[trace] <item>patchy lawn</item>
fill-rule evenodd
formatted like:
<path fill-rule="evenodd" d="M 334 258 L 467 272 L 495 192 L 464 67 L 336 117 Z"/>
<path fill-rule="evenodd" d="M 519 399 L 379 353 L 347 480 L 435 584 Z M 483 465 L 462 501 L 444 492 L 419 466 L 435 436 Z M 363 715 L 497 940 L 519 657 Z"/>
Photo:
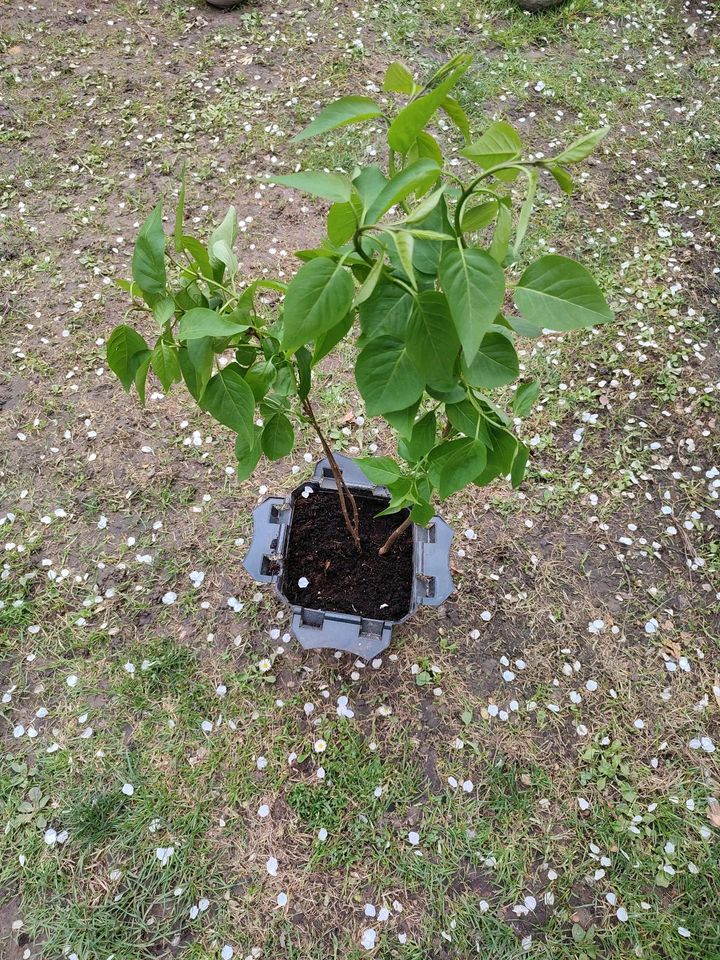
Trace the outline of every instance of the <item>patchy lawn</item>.
<path fill-rule="evenodd" d="M 0 1 L 0 516 L 3 550 L 0 596 L 3 750 L 0 772 L 0 956 L 117 960 L 239 958 L 469 958 L 720 958 L 720 768 L 718 330 L 720 219 L 720 15 L 709 0 L 579 0 L 536 18 L 501 0 L 254 3 L 225 14 L 187 2 Z M 477 57 L 458 94 L 479 132 L 486 116 L 506 116 L 540 152 L 605 122 L 613 128 L 570 201 L 545 183 L 528 247 L 574 254 L 599 274 L 619 319 L 605 329 L 523 342 L 522 363 L 542 380 L 541 407 L 521 427 L 534 452 L 527 479 L 516 494 L 499 484 L 452 498 L 442 511 L 456 531 L 452 562 L 459 591 L 441 609 L 425 610 L 396 632 L 391 650 L 372 664 L 301 650 L 288 634 L 288 612 L 242 571 L 253 506 L 268 492 L 290 489 L 320 454 L 309 433 L 295 463 L 266 464 L 244 485 L 233 480 L 233 439 L 177 395 L 164 399 L 155 382 L 143 411 L 106 370 L 103 339 L 128 306 L 112 279 L 128 275 L 134 232 L 160 194 L 172 209 L 181 165 L 188 164 L 188 215 L 201 235 L 234 202 L 242 219 L 239 255 L 247 274 L 287 275 L 297 267 L 293 252 L 321 238 L 323 209 L 283 188 L 259 186 L 254 177 L 300 164 L 347 168 L 375 142 L 368 127 L 300 148 L 287 140 L 335 94 L 378 89 L 387 62 L 400 58 L 421 71 L 464 49 Z M 321 374 L 322 415 L 338 449 L 352 453 L 393 443 L 388 428 L 365 423 L 345 370 L 334 364 Z"/>

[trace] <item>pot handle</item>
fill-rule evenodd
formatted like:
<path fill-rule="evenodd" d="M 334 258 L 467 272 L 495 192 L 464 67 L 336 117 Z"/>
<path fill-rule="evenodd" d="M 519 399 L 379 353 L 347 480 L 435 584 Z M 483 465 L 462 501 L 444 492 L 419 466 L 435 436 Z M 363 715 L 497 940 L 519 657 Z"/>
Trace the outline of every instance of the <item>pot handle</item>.
<path fill-rule="evenodd" d="M 270 560 L 281 555 L 284 547 L 284 538 L 291 512 L 283 497 L 269 497 L 252 511 L 254 529 L 252 542 L 243 562 L 244 567 L 255 580 L 262 582 L 275 582 L 280 574 L 280 568 L 273 570 Z"/>
<path fill-rule="evenodd" d="M 342 614 L 337 614 L 305 608 L 294 608 L 292 620 L 292 630 L 304 649 L 328 648 L 347 652 L 366 660 L 374 658 L 390 644 L 393 625 L 385 621 L 368 619 Z"/>
<path fill-rule="evenodd" d="M 416 527 L 417 543 L 419 547 L 419 562 L 416 574 L 416 582 L 419 602 L 425 605 L 438 606 L 444 602 L 455 589 L 450 570 L 449 555 L 453 532 L 445 521 L 436 515 L 426 528 Z"/>

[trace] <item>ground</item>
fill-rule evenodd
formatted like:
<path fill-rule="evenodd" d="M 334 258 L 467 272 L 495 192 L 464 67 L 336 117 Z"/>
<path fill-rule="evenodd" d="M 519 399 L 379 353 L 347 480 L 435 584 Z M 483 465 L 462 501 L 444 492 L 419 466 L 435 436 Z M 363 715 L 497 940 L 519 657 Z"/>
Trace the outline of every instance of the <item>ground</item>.
<path fill-rule="evenodd" d="M 0 437 L 2 760 L 0 767 L 0 956 L 4 958 L 346 958 L 630 958 L 720 958 L 718 588 L 718 360 L 720 101 L 717 9 L 707 0 L 576 0 L 537 18 L 502 0 L 250 3 L 226 14 L 190 2 L 0 1 Z M 601 279 L 618 320 L 595 331 L 523 342 L 523 364 L 542 381 L 541 406 L 520 428 L 534 451 L 528 477 L 515 494 L 501 484 L 457 495 L 441 508 L 456 533 L 451 560 L 457 591 L 441 609 L 422 611 L 396 631 L 388 652 L 371 665 L 327 652 L 303 653 L 288 633 L 288 611 L 240 566 L 251 533 L 250 510 L 268 493 L 291 489 L 320 453 L 308 433 L 291 460 L 264 466 L 245 484 L 234 479 L 232 438 L 194 409 L 180 389 L 165 399 L 154 382 L 145 410 L 123 393 L 104 360 L 104 339 L 128 307 L 113 278 L 126 277 L 136 228 L 161 196 L 171 217 L 183 162 L 188 168 L 188 221 L 202 237 L 233 202 L 243 220 L 239 251 L 246 274 L 289 275 L 298 265 L 292 253 L 321 239 L 323 207 L 254 178 L 299 164 L 351 168 L 376 142 L 368 128 L 299 148 L 288 139 L 334 95 L 377 89 L 387 63 L 400 58 L 420 73 L 461 50 L 475 53 L 475 64 L 457 93 L 479 133 L 488 117 L 508 117 L 539 153 L 605 122 L 613 129 L 570 200 L 545 183 L 527 254 L 555 248 L 585 261 Z M 390 430 L 366 423 L 342 362 L 323 371 L 317 404 L 339 450 L 391 449 Z"/>

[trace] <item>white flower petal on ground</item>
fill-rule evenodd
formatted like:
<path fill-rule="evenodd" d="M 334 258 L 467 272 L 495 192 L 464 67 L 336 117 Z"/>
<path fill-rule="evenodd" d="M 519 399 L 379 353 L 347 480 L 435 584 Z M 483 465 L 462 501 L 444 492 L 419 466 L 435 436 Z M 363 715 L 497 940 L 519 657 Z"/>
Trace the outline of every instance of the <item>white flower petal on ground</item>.
<path fill-rule="evenodd" d="M 375 930 L 372 928 L 368 928 L 363 933 L 361 939 L 361 945 L 368 951 L 375 949 L 377 935 Z"/>
<path fill-rule="evenodd" d="M 618 920 L 623 923 L 627 922 L 629 918 L 628 912 L 625 907 L 622 906 L 617 909 L 616 914 Z"/>
<path fill-rule="evenodd" d="M 418 833 L 414 831 L 409 831 L 407 839 L 411 846 L 417 846 L 420 842 L 420 837 Z"/>
<path fill-rule="evenodd" d="M 69 675 L 66 679 L 66 683 L 70 688 L 74 688 L 78 682 L 78 677 L 75 675 Z"/>
<path fill-rule="evenodd" d="M 275 857 L 271 856 L 266 863 L 266 869 L 268 874 L 273 877 L 277 875 L 278 869 L 278 861 Z"/>
<path fill-rule="evenodd" d="M 286 892 L 282 891 L 277 895 L 277 905 L 282 908 L 286 906 L 288 902 L 288 896 Z"/>
<path fill-rule="evenodd" d="M 264 818 L 268 817 L 270 813 L 270 807 L 266 804 L 262 804 L 258 809 L 257 813 L 259 817 Z"/>
<path fill-rule="evenodd" d="M 129 783 L 125 783 L 122 787 L 122 793 L 128 797 L 133 796 L 135 787 Z"/>
<path fill-rule="evenodd" d="M 163 595 L 162 600 L 163 605 L 171 605 L 175 603 L 177 599 L 177 594 L 172 591 L 168 591 Z"/>
<path fill-rule="evenodd" d="M 221 954 L 221 960 L 232 960 L 234 954 L 234 950 L 232 946 L 227 944 L 222 947 Z"/>

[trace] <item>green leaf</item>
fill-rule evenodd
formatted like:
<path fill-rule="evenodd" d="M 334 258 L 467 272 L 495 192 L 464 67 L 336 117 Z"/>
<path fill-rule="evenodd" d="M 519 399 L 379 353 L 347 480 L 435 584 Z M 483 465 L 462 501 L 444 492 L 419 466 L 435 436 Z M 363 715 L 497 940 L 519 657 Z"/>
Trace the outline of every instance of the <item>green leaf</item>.
<path fill-rule="evenodd" d="M 411 360 L 409 356 L 404 342 L 388 336 L 380 336 L 369 341 L 359 354 L 355 368 L 357 386 L 365 402 L 368 415 L 373 416 L 391 411 L 404 409 L 420 397 L 424 387 L 424 379 Z"/>
<path fill-rule="evenodd" d="M 407 164 L 423 158 L 428 159 L 434 163 L 441 169 L 444 164 L 444 159 L 442 150 L 436 139 L 426 131 L 421 131 L 407 153 L 405 159 Z"/>
<path fill-rule="evenodd" d="M 284 305 L 282 348 L 290 353 L 310 341 L 316 340 L 324 333 L 341 322 L 351 308 L 354 292 L 353 280 L 347 269 L 327 258 L 318 258 L 302 266 L 288 287 Z"/>
<path fill-rule="evenodd" d="M 456 430 L 468 437 L 482 440 L 487 447 L 492 443 L 488 425 L 485 418 L 469 400 L 466 399 L 456 403 L 447 403 L 445 409 L 448 420 Z"/>
<path fill-rule="evenodd" d="M 253 441 L 253 418 L 255 406 L 255 400 L 251 389 L 243 378 L 242 370 L 237 363 L 232 363 L 210 378 L 202 398 L 201 407 L 212 415 L 216 420 L 232 429 L 249 444 Z"/>
<path fill-rule="evenodd" d="M 414 304 L 414 299 L 412 294 L 397 284 L 383 278 L 377 284 L 371 296 L 360 304 L 359 309 L 363 341 L 382 335 L 386 335 L 401 339 L 405 338 Z"/>
<path fill-rule="evenodd" d="M 160 381 L 165 392 L 169 390 L 173 384 L 181 379 L 181 375 L 176 346 L 159 338 L 152 352 L 151 359 L 152 368 Z"/>
<path fill-rule="evenodd" d="M 235 360 L 243 368 L 248 369 L 254 363 L 258 351 L 258 347 L 251 343 L 247 342 L 239 344 L 235 349 Z"/>
<path fill-rule="evenodd" d="M 212 246 L 211 251 L 211 255 L 213 259 L 223 264 L 227 272 L 228 277 L 232 278 L 236 275 L 239 265 L 238 259 L 233 250 L 230 248 L 225 240 L 218 240 Z"/>
<path fill-rule="evenodd" d="M 161 328 L 174 316 L 175 308 L 175 303 L 172 297 L 165 297 L 154 304 L 152 309 L 153 315 L 156 321 Z"/>
<path fill-rule="evenodd" d="M 484 336 L 477 354 L 472 363 L 468 366 L 463 360 L 463 372 L 468 383 L 473 387 L 485 389 L 498 387 L 513 382 L 519 375 L 519 361 L 513 345 L 509 337 L 500 333 L 490 332 Z"/>
<path fill-rule="evenodd" d="M 327 223 L 327 229 L 328 237 L 334 246 L 341 247 L 351 239 L 358 225 L 357 217 L 352 203 L 348 202 L 334 203 L 328 212 Z"/>
<path fill-rule="evenodd" d="M 511 483 L 513 488 L 517 488 L 522 482 L 525 475 L 529 454 L 529 450 L 523 443 L 518 443 L 518 447 L 511 471 Z"/>
<path fill-rule="evenodd" d="M 461 151 L 462 155 L 471 160 L 485 170 L 516 159 L 520 154 L 522 143 L 518 134 L 510 124 L 504 121 L 494 121 L 482 136 Z"/>
<path fill-rule="evenodd" d="M 401 438 L 406 439 L 410 438 L 414 425 L 415 419 L 420 403 L 420 397 L 405 409 L 396 411 L 389 411 L 384 414 L 385 420 L 397 431 Z"/>
<path fill-rule="evenodd" d="M 180 341 L 196 340 L 207 337 L 231 337 L 248 329 L 248 325 L 233 322 L 218 312 L 205 308 L 195 308 L 186 312 L 181 318 L 179 326 L 178 337 Z"/>
<path fill-rule="evenodd" d="M 393 231 L 392 235 L 402 267 L 410 282 L 411 286 L 417 290 L 417 284 L 413 264 L 414 238 L 408 231 L 399 230 Z"/>
<path fill-rule="evenodd" d="M 190 393 L 196 401 L 200 400 L 212 374 L 214 356 L 213 341 L 211 337 L 187 341 L 186 345 L 181 345 L 178 355 L 179 364 L 183 377 Z"/>
<path fill-rule="evenodd" d="M 487 456 L 487 462 L 485 468 L 473 481 L 477 486 L 486 486 L 499 476 L 508 476 L 511 472 L 518 448 L 518 440 L 506 430 L 495 424 L 487 424 L 488 433 Z"/>
<path fill-rule="evenodd" d="M 519 335 L 528 338 L 537 338 L 543 330 L 535 324 L 531 323 L 523 318 L 511 314 L 502 318 L 510 329 L 514 330 Z M 496 318 L 496 323 L 499 322 Z"/>
<path fill-rule="evenodd" d="M 237 212 L 234 206 L 230 206 L 221 224 L 213 231 L 208 242 L 208 257 L 209 263 L 214 273 L 214 277 L 218 282 L 222 277 L 225 265 L 224 259 L 214 250 L 218 244 L 226 257 L 228 251 L 232 251 L 237 238 L 238 228 Z"/>
<path fill-rule="evenodd" d="M 261 442 L 263 451 L 270 460 L 278 460 L 286 456 L 292 451 L 294 444 L 294 432 L 291 423 L 283 413 L 278 412 L 269 419 L 263 429 Z"/>
<path fill-rule="evenodd" d="M 136 240 L 132 261 L 132 272 L 133 278 L 147 300 L 148 296 L 152 299 L 165 292 L 166 284 L 165 257 L 165 238 L 162 222 L 162 207 L 159 203 L 141 227 Z"/>
<path fill-rule="evenodd" d="M 450 91 L 470 65 L 472 58 L 468 55 L 462 55 L 455 60 L 455 65 L 447 76 L 436 86 L 427 93 L 413 101 L 400 111 L 391 124 L 388 133 L 388 143 L 391 149 L 403 154 L 407 153 L 420 132 L 424 130 L 426 125 L 443 102 Z"/>
<path fill-rule="evenodd" d="M 252 391 L 255 403 L 258 403 L 264 399 L 270 389 L 273 385 L 277 375 L 277 369 L 269 358 L 256 363 L 246 372 L 243 375 L 245 381 Z"/>
<path fill-rule="evenodd" d="M 441 233 L 436 231 L 419 228 L 414 228 L 408 231 L 414 238 L 423 239 L 434 241 L 444 241 L 455 242 L 456 238 L 453 234 L 445 233 Z"/>
<path fill-rule="evenodd" d="M 363 214 L 366 214 L 368 210 L 380 193 L 389 182 L 379 167 L 375 165 L 370 165 L 361 169 L 359 173 L 354 176 L 352 184 L 360 197 L 363 207 Z"/>
<path fill-rule="evenodd" d="M 134 383 L 140 400 L 141 406 L 145 404 L 146 381 L 150 367 L 152 356 L 152 352 L 148 351 L 143 354 L 144 358 L 138 367 L 134 379 Z"/>
<path fill-rule="evenodd" d="M 193 259 L 200 273 L 205 277 L 209 279 L 214 279 L 214 271 L 211 265 L 209 255 L 206 249 L 196 238 L 188 236 L 182 236 L 182 249 L 188 253 Z"/>
<path fill-rule="evenodd" d="M 542 328 L 560 331 L 567 331 L 581 327 L 590 327 L 613 319 L 614 315 L 608 306 L 596 282 L 585 268 L 575 261 L 557 254 L 551 254 L 540 258 L 529 266 L 522 275 L 514 294 L 515 304 L 526 319 Z"/>
<path fill-rule="evenodd" d="M 371 98 L 363 96 L 347 96 L 334 101 L 324 108 L 315 120 L 313 121 L 298 134 L 293 137 L 291 142 L 298 142 L 343 126 L 364 121 L 382 116 L 382 111 Z"/>
<path fill-rule="evenodd" d="M 450 96 L 446 96 L 441 104 L 442 108 L 461 133 L 466 143 L 470 140 L 470 127 L 468 118 L 464 110 L 457 100 Z"/>
<path fill-rule="evenodd" d="M 396 513 L 407 505 L 415 502 L 414 496 L 412 490 L 413 486 L 413 482 L 410 478 L 404 477 L 400 477 L 387 485 L 391 495 L 391 498 L 387 507 L 374 516 L 379 517 L 386 516 Z"/>
<path fill-rule="evenodd" d="M 462 231 L 469 233 L 476 232 L 488 226 L 495 218 L 498 212 L 498 200 L 491 199 L 470 207 L 465 206 L 462 211 L 461 224 Z"/>
<path fill-rule="evenodd" d="M 309 350 L 305 347 L 300 347 L 295 354 L 295 359 L 297 367 L 298 385 L 298 395 L 300 400 L 305 400 L 310 391 L 312 383 L 312 375 L 311 371 L 312 365 L 312 358 Z"/>
<path fill-rule="evenodd" d="M 418 503 L 413 506 L 411 512 L 411 517 L 412 521 L 420 526 L 426 526 L 435 517 L 435 509 L 430 503 Z"/>
<path fill-rule="evenodd" d="M 174 248 L 176 252 L 182 252 L 183 248 L 183 227 L 186 187 L 186 165 L 182 164 L 181 179 L 175 218 L 174 237 Z"/>
<path fill-rule="evenodd" d="M 358 457 L 355 461 L 370 482 L 375 485 L 383 486 L 387 486 L 401 477 L 401 472 L 399 467 L 392 458 L 384 456 L 377 457 Z"/>
<path fill-rule="evenodd" d="M 311 195 L 335 202 L 350 202 L 352 187 L 350 180 L 341 174 L 316 171 L 306 171 L 288 175 L 268 177 L 265 179 L 270 182 L 294 188 Z"/>
<path fill-rule="evenodd" d="M 505 261 L 508 253 L 509 245 L 512 234 L 512 215 L 510 207 L 500 202 L 498 207 L 497 220 L 492 240 L 489 251 L 490 255 L 498 264 L 502 265 Z"/>
<path fill-rule="evenodd" d="M 421 686 L 426 685 L 432 681 L 432 675 L 427 671 L 420 671 L 416 676 L 416 685 Z"/>
<path fill-rule="evenodd" d="M 445 499 L 470 484 L 485 466 L 487 454 L 485 444 L 478 440 L 463 437 L 446 442 L 439 448 L 442 452 L 438 463 L 439 469 L 437 488 L 440 499 Z"/>
<path fill-rule="evenodd" d="M 383 271 L 384 265 L 384 255 L 381 253 L 376 259 L 361 286 L 354 296 L 354 306 L 358 307 L 369 299 L 375 290 Z"/>
<path fill-rule="evenodd" d="M 404 200 L 411 193 L 423 194 L 437 179 L 440 173 L 440 168 L 431 160 L 424 158 L 412 163 L 399 172 L 388 182 L 383 187 L 368 208 L 364 220 L 366 224 L 376 223 L 388 209 Z"/>
<path fill-rule="evenodd" d="M 387 92 L 402 93 L 411 95 L 415 92 L 416 86 L 414 79 L 411 73 L 405 65 L 399 62 L 393 62 L 387 67 L 383 82 L 383 89 Z"/>
<path fill-rule="evenodd" d="M 446 187 L 443 185 L 426 197 L 405 217 L 404 222 L 405 225 L 415 224 L 423 220 L 431 214 L 443 197 Z"/>
<path fill-rule="evenodd" d="M 564 168 L 558 165 L 549 164 L 545 167 L 550 173 L 565 194 L 570 195 L 573 193 L 574 186 L 572 178 Z"/>
<path fill-rule="evenodd" d="M 453 368 L 461 346 L 453 324 L 445 295 L 436 291 L 424 291 L 417 296 L 408 329 L 406 341 L 409 355 L 426 382 L 441 387 L 454 383 Z"/>
<path fill-rule="evenodd" d="M 236 436 L 235 452 L 238 463 L 236 471 L 236 478 L 238 482 L 242 482 L 249 478 L 255 469 L 262 453 L 262 446 L 261 442 L 262 428 L 254 426 L 252 433 L 248 436 Z"/>
<path fill-rule="evenodd" d="M 403 458 L 411 462 L 415 462 L 426 456 L 435 445 L 436 437 L 436 417 L 434 411 L 430 411 L 414 424 L 409 440 L 405 441 L 401 440 L 398 445 L 398 451 Z"/>
<path fill-rule="evenodd" d="M 583 135 L 572 143 L 552 159 L 554 163 L 567 164 L 578 162 L 584 159 L 591 154 L 597 145 L 606 137 L 609 132 L 610 128 L 606 126 Z"/>
<path fill-rule="evenodd" d="M 472 363 L 483 337 L 500 309 L 504 298 L 505 283 L 503 271 L 487 252 L 474 248 L 455 248 L 448 249 L 443 255 L 439 267 L 440 279 L 448 301 L 453 321 L 467 362 Z"/>
<path fill-rule="evenodd" d="M 538 183 L 539 175 L 536 169 L 526 171 L 528 182 L 527 193 L 519 214 L 513 251 L 513 258 L 517 260 L 528 227 Z"/>
<path fill-rule="evenodd" d="M 125 390 L 129 391 L 133 383 L 137 370 L 144 361 L 149 353 L 148 345 L 142 336 L 131 327 L 122 323 L 114 329 L 108 340 L 106 352 L 108 365 L 120 380 Z"/>
<path fill-rule="evenodd" d="M 512 403 L 512 407 L 514 414 L 518 417 L 524 417 L 530 412 L 538 398 L 540 386 L 538 380 L 533 380 L 519 385 L 514 395 Z"/>
<path fill-rule="evenodd" d="M 355 318 L 352 309 L 340 322 L 316 339 L 312 357 L 312 367 L 316 366 L 345 336 L 351 328 Z"/>

